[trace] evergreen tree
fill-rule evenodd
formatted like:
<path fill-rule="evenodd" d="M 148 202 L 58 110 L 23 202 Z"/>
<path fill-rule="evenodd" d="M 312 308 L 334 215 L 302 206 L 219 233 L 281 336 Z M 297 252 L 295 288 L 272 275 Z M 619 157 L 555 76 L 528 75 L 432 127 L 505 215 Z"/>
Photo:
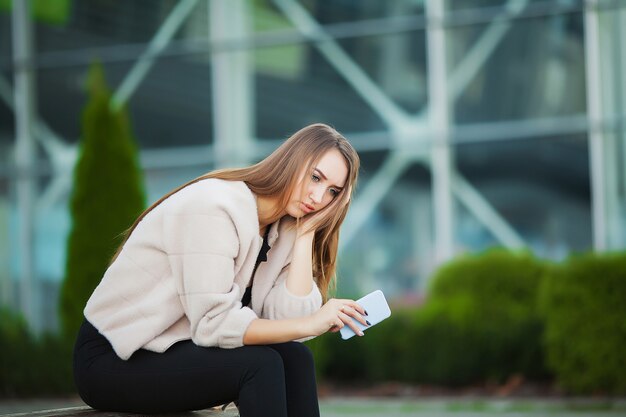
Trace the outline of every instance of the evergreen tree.
<path fill-rule="evenodd" d="M 145 206 L 145 195 L 143 187 L 143 179 L 138 160 L 137 149 L 131 131 L 127 110 L 114 111 L 110 109 L 111 92 L 107 86 L 102 65 L 95 63 L 90 69 L 87 83 L 89 99 L 82 116 L 82 135 L 77 163 L 74 172 L 74 185 L 70 201 L 72 224 L 67 246 L 66 274 L 60 294 L 60 312 L 63 334 L 66 340 L 74 340 L 83 318 L 83 311 L 87 300 L 101 279 L 115 251 L 121 242 L 123 232 L 129 228 Z"/>

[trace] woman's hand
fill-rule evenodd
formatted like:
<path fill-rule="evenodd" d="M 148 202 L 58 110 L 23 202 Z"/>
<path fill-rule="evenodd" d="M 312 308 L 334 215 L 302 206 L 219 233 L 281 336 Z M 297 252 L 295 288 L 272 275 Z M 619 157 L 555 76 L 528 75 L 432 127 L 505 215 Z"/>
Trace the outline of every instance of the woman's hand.
<path fill-rule="evenodd" d="M 366 326 L 370 325 L 362 315 L 367 315 L 364 309 L 354 301 L 349 299 L 330 299 L 316 312 L 309 317 L 310 335 L 318 336 L 328 331 L 337 332 L 347 324 L 357 335 L 364 335 L 351 318 L 353 317 Z"/>

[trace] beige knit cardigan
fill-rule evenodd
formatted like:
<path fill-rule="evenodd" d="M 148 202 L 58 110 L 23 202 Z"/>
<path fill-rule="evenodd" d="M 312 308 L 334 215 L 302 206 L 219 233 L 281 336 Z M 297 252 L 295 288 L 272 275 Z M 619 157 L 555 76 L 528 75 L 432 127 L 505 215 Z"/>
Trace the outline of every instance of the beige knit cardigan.
<path fill-rule="evenodd" d="M 321 307 L 323 297 L 315 284 L 307 296 L 298 296 L 290 292 L 285 285 L 295 240 L 293 218 L 285 217 L 272 225 L 269 234 L 270 249 L 267 262 L 260 263 L 254 278 L 251 307 L 243 307 L 240 300 L 250 280 L 261 245 L 256 198 L 244 182 L 215 179 L 206 179 L 188 186 L 171 196 L 147 214 L 131 234 L 117 258 L 109 267 L 88 301 L 84 311 L 85 317 L 110 341 L 119 358 L 127 359 L 140 348 L 162 353 L 177 341 L 191 339 L 198 345 L 234 348 L 243 346 L 243 336 L 252 320 L 257 318 L 276 319 L 296 318 L 312 314 Z"/>

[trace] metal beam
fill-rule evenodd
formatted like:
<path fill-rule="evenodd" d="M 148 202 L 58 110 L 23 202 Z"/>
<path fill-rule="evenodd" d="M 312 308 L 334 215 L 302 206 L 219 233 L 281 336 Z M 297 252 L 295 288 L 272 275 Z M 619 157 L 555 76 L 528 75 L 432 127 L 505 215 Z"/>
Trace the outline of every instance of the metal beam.
<path fill-rule="evenodd" d="M 344 80 L 352 86 L 357 94 L 385 121 L 388 126 L 397 126 L 407 121 L 407 113 L 384 93 L 381 89 L 365 72 L 339 45 L 335 39 L 326 33 L 324 27 L 317 22 L 304 7 L 294 0 L 274 0 L 275 4 L 303 35 L 324 40 L 314 44 L 318 51 L 323 55 L 339 74 L 343 76 Z"/>
<path fill-rule="evenodd" d="M 431 145 L 431 153 L 430 164 L 432 179 L 435 251 L 435 258 L 437 263 L 451 259 L 454 254 L 454 210 L 451 190 L 452 152 L 449 142 L 450 130 L 452 119 L 448 90 L 447 67 L 447 48 L 445 28 L 441 25 L 430 25 L 427 32 L 428 86 L 429 96 L 428 115 L 430 130 L 435 140 Z M 425 4 L 428 21 L 444 21 L 444 0 L 427 0 Z"/>
<path fill-rule="evenodd" d="M 529 2 L 522 12 L 512 14 L 506 6 L 481 7 L 477 9 L 468 9 L 449 11 L 443 24 L 448 28 L 465 28 L 473 26 L 485 26 L 494 20 L 519 22 L 544 18 L 563 17 L 582 14 L 584 6 L 580 0 L 575 3 L 564 1 L 545 0 Z M 159 56 L 171 58 L 196 55 L 206 55 L 210 49 L 234 50 L 263 48 L 302 44 L 323 41 L 310 35 L 304 36 L 296 30 L 288 29 L 280 29 L 255 33 L 253 37 L 218 44 L 202 42 L 197 39 L 189 40 L 172 40 L 169 45 Z M 144 49 L 144 44 L 133 43 L 120 45 L 97 47 L 88 47 L 69 50 L 44 51 L 38 54 L 36 62 L 29 62 L 21 64 L 34 66 L 38 69 L 62 68 L 89 65 L 95 55 L 104 63 L 134 62 Z M 341 40 L 365 37 L 394 35 L 425 30 L 428 25 L 433 23 L 426 20 L 422 14 L 401 15 L 329 24 L 324 25 L 325 33 L 335 39 Z M 622 8 L 624 0 L 605 0 L 598 6 L 599 10 L 611 13 Z M 0 62 L 0 71 L 7 70 L 12 71 L 14 65 L 10 63 Z"/>
<path fill-rule="evenodd" d="M 61 198 L 71 187 L 71 177 L 76 160 L 77 148 L 76 144 L 67 144 L 43 121 L 34 114 L 34 125 L 33 132 L 34 138 L 42 147 L 50 159 L 52 165 L 53 173 L 51 181 L 43 190 L 37 201 L 35 208 L 35 212 L 40 212 L 51 206 Z M 14 101 L 11 99 L 14 92 L 4 77 L 0 74 L 0 99 L 15 113 Z"/>
<path fill-rule="evenodd" d="M 515 22 L 510 20 L 510 16 L 515 16 L 520 14 L 530 1 L 526 0 L 509 0 L 504 7 L 504 11 L 500 17 L 496 17 L 487 27 L 480 37 L 468 51 L 452 72 L 449 81 L 449 92 L 452 103 L 462 94 L 481 68 L 482 68 L 508 31 Z"/>
<path fill-rule="evenodd" d="M 459 173 L 454 173 L 452 184 L 452 189 L 455 195 L 465 206 L 492 234 L 495 238 L 508 248 L 513 249 L 520 249 L 526 246 L 524 240 L 481 194 Z"/>
<path fill-rule="evenodd" d="M 622 116 L 625 112 L 626 88 L 624 74 L 626 67 L 626 31 L 623 26 L 626 22 L 626 9 L 622 8 L 610 14 L 605 13 L 611 20 L 610 30 L 605 37 L 613 49 L 607 53 L 611 57 L 612 83 L 615 98 L 612 114 L 619 122 L 614 130 L 614 142 L 615 150 L 613 154 L 615 172 L 613 173 L 614 189 L 614 207 L 613 212 L 614 220 L 612 242 L 614 249 L 621 249 L 626 248 L 626 128 L 626 124 Z"/>
<path fill-rule="evenodd" d="M 35 145 L 33 128 L 35 117 L 35 80 L 32 68 L 16 65 L 16 70 L 14 74 L 14 85 L 15 120 L 16 138 L 15 157 L 17 172 L 17 198 L 19 218 L 18 229 L 18 243 L 20 294 L 20 307 L 32 330 L 36 333 L 40 332 L 42 321 L 37 307 L 39 290 L 35 274 L 34 261 L 34 226 L 35 218 L 34 205 L 36 197 L 36 179 L 33 173 L 35 164 Z M 33 55 L 33 31 L 31 17 L 31 5 L 30 0 L 13 1 L 12 20 L 12 34 L 14 61 L 16 63 L 32 60 Z"/>
<path fill-rule="evenodd" d="M 253 139 L 255 122 L 254 121 L 254 70 L 249 51 L 227 51 L 215 50 L 211 56 L 213 129 L 215 160 L 218 167 L 249 165 L 254 151 Z M 249 36 L 251 23 L 247 4 L 247 0 L 211 0 L 209 4 L 210 40 L 220 42 Z"/>
<path fill-rule="evenodd" d="M 600 65 L 601 59 L 600 48 L 600 30 L 597 10 L 593 7 L 597 1 L 588 1 L 588 7 L 584 11 L 585 41 L 586 85 L 587 93 L 587 109 L 590 126 L 599 126 L 602 120 L 601 93 L 602 86 L 600 80 Z M 607 218 L 606 195 L 604 176 L 604 167 L 603 132 L 599 129 L 590 129 L 589 134 L 589 146 L 592 202 L 593 237 L 594 249 L 602 252 L 607 249 Z"/>
<path fill-rule="evenodd" d="M 115 92 L 111 100 L 111 108 L 114 110 L 121 108 L 130 98 L 154 64 L 155 60 L 159 55 L 167 46 L 182 24 L 192 11 L 198 0 L 180 0 L 168 16 L 148 45 L 146 49 L 139 57 L 120 85 Z"/>
<path fill-rule="evenodd" d="M 603 119 L 614 118 L 623 112 L 622 58 L 623 29 L 621 27 L 623 12 L 609 13 L 596 11 L 600 25 L 599 42 L 599 52 L 601 56 L 601 67 L 600 82 L 603 87 L 601 99 L 602 100 L 601 109 Z M 626 196 L 621 176 L 622 166 L 620 142 L 623 138 L 623 123 L 613 128 L 603 130 L 603 141 L 605 186 L 607 219 L 607 245 L 609 250 L 624 249 L 624 230 L 626 226 Z"/>

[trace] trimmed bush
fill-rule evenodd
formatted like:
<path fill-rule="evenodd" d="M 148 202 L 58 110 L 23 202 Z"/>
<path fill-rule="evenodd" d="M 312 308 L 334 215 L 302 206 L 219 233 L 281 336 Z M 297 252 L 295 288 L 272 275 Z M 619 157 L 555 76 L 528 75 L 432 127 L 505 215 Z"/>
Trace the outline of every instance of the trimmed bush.
<path fill-rule="evenodd" d="M 0 398 L 32 396 L 37 395 L 52 395 L 65 394 L 75 391 L 72 379 L 70 359 L 71 355 L 67 344 L 54 335 L 45 334 L 39 339 L 34 338 L 29 331 L 25 320 L 20 316 L 4 308 L 0 308 Z"/>
<path fill-rule="evenodd" d="M 121 242 L 123 232 L 128 229 L 145 207 L 145 198 L 142 186 L 142 176 L 126 110 L 115 112 L 109 108 L 111 94 L 107 86 L 101 66 L 96 64 L 90 70 L 88 83 L 90 98 L 83 115 L 82 124 L 83 133 L 78 160 L 74 173 L 74 186 L 70 201 L 72 220 L 72 226 L 68 241 L 66 272 L 60 295 L 60 313 L 64 337 L 68 340 L 74 340 L 83 318 L 83 310 L 87 300 L 101 279 L 116 249 Z"/>
<path fill-rule="evenodd" d="M 445 300 L 431 300 L 416 315 L 410 341 L 415 357 L 415 362 L 411 367 L 413 374 L 411 381 L 452 386 L 457 386 L 486 381 L 502 382 L 512 375 L 521 374 L 530 379 L 542 379 L 548 377 L 543 364 L 540 342 L 542 329 L 541 322 L 532 319 L 515 321 L 500 318 L 486 319 L 471 298 L 459 296 Z"/>
<path fill-rule="evenodd" d="M 575 393 L 593 393 L 626 394 L 626 253 L 604 255 L 588 254 L 570 258 L 564 265 L 552 268 L 542 286 L 541 295 L 541 304 L 546 324 L 545 341 L 548 364 L 555 373 L 558 381 L 563 387 Z"/>
<path fill-rule="evenodd" d="M 520 374 L 529 379 L 541 380 L 550 377 L 544 363 L 541 343 L 543 326 L 537 306 L 538 286 L 546 266 L 526 252 L 517 254 L 499 250 L 460 258 L 442 266 L 433 279 L 429 298 L 422 308 L 393 309 L 391 318 L 366 332 L 363 338 L 356 337 L 344 342 L 337 334 L 328 334 L 309 342 L 313 349 L 320 378 L 348 381 L 392 380 L 455 386 L 486 381 L 502 382 L 512 375 Z"/>
<path fill-rule="evenodd" d="M 514 374 L 520 374 L 532 379 L 541 379 L 548 376 L 542 352 L 543 325 L 537 303 L 539 285 L 547 265 L 526 252 L 516 253 L 503 250 L 491 250 L 480 254 L 458 258 L 440 268 L 432 280 L 428 302 L 423 312 L 418 315 L 418 331 L 432 332 L 428 328 L 435 322 L 448 329 L 450 342 L 457 341 L 462 351 L 461 357 L 440 362 L 443 367 L 436 374 L 449 376 L 440 382 L 455 384 L 484 380 L 502 381 Z M 446 363 L 457 363 L 445 370 Z M 451 349 L 439 345 L 438 349 Z"/>
<path fill-rule="evenodd" d="M 363 380 L 365 373 L 363 367 L 365 357 L 364 350 L 364 345 L 354 337 L 348 340 L 344 341 L 338 333 L 327 333 L 305 343 L 312 349 L 315 359 L 317 374 L 319 380 L 330 379 L 337 381 L 346 381 Z"/>

